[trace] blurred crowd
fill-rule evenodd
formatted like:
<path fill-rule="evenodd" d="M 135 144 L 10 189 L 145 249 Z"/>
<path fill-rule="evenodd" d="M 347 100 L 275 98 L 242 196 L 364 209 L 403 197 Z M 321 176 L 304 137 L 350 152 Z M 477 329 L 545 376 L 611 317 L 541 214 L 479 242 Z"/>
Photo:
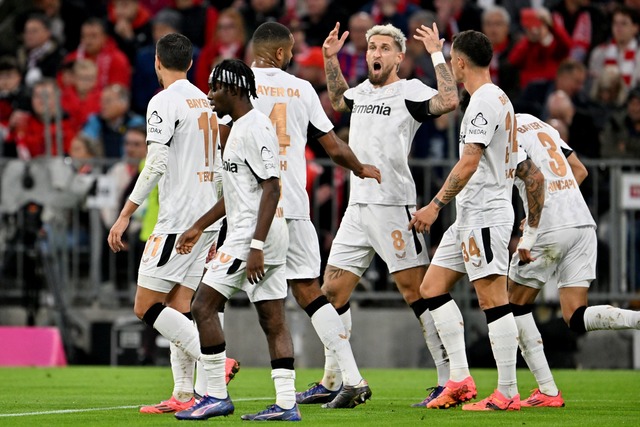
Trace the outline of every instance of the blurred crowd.
<path fill-rule="evenodd" d="M 313 83 L 338 134 L 347 140 L 349 117 L 332 111 L 326 90 L 321 45 L 337 21 L 351 34 L 339 55 L 343 73 L 351 86 L 367 78 L 365 32 L 375 24 L 392 23 L 407 35 L 407 52 L 399 73 L 404 78 L 417 78 L 436 88 L 433 63 L 421 43 L 412 38 L 419 26 L 436 23 L 447 45 L 457 32 L 474 28 L 487 34 L 495 50 L 491 71 L 492 79 L 510 96 L 518 113 L 531 113 L 553 124 L 582 159 L 640 158 L 640 0 L 349 0 L 65 0 L 5 0 L 0 3 L 0 157 L 28 160 L 39 156 L 63 154 L 73 159 L 78 173 L 109 173 L 117 183 L 120 198 L 135 179 L 139 168 L 129 160 L 143 161 L 145 147 L 134 148 L 134 138 L 143 139 L 147 103 L 160 88 L 154 70 L 155 41 L 165 34 L 178 31 L 188 36 L 195 46 L 189 79 L 206 93 L 210 70 L 224 58 L 238 58 L 252 64 L 251 37 L 255 28 L 265 21 L 278 21 L 290 27 L 295 37 L 294 57 L 289 71 Z M 416 158 L 444 159 L 457 157 L 454 127 L 458 112 L 425 123 L 415 139 L 412 155 Z M 325 171 L 313 161 L 326 155 L 319 145 L 310 140 L 308 148 L 309 182 L 316 185 L 313 201 L 320 205 L 332 196 L 344 204 L 347 174 L 340 170 Z M 96 172 L 94 159 L 125 161 Z M 105 214 L 105 225 L 114 218 Z"/>

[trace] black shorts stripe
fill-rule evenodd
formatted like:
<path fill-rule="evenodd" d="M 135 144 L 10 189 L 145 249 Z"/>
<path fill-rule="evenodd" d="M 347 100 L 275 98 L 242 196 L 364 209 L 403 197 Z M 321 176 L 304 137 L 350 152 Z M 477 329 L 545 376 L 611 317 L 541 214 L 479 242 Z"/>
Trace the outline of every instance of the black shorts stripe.
<path fill-rule="evenodd" d="M 231 266 L 228 268 L 227 273 L 229 275 L 234 273 L 237 272 L 241 265 L 242 261 L 242 260 L 235 258 Z"/>
<path fill-rule="evenodd" d="M 492 261 L 494 256 L 491 247 L 490 228 L 486 227 L 481 229 L 483 244 L 484 251 L 487 264 L 490 264 Z"/>
<path fill-rule="evenodd" d="M 163 247 L 161 255 L 159 260 L 157 266 L 158 267 L 165 265 L 169 260 L 176 240 L 177 234 L 169 234 Z"/>
<path fill-rule="evenodd" d="M 416 232 L 415 228 L 412 228 L 412 231 L 414 242 L 416 249 L 416 254 L 420 254 L 422 251 L 422 246 L 418 238 L 417 232 Z M 411 213 L 408 206 L 406 205 L 405 204 L 405 208 L 407 215 L 408 220 L 411 221 Z"/>
<path fill-rule="evenodd" d="M 227 230 L 227 220 L 225 216 L 222 221 L 221 227 L 218 234 L 218 238 L 216 244 L 216 250 L 217 250 L 223 245 L 226 238 Z"/>

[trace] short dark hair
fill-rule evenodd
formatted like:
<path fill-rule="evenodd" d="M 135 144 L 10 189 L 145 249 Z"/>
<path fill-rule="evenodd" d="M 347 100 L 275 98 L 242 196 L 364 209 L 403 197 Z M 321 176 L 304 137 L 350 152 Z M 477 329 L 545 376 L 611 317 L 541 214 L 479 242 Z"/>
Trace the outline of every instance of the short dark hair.
<path fill-rule="evenodd" d="M 291 32 L 289 28 L 277 22 L 266 22 L 258 26 L 253 35 L 253 41 L 254 47 L 256 44 L 279 43 L 289 41 L 291 36 Z"/>
<path fill-rule="evenodd" d="M 209 83 L 212 87 L 216 82 L 220 82 L 223 87 L 233 87 L 244 92 L 248 100 L 252 98 L 257 98 L 254 72 L 243 61 L 236 59 L 225 59 L 214 68 L 211 74 Z"/>
<path fill-rule="evenodd" d="M 493 51 L 491 43 L 485 34 L 474 30 L 467 30 L 454 35 L 453 39 L 452 50 L 462 53 L 475 65 L 481 67 L 488 67 L 491 61 L 493 55 Z"/>
<path fill-rule="evenodd" d="M 161 64 L 168 69 L 178 71 L 187 71 L 191 63 L 193 54 L 193 46 L 190 40 L 184 35 L 177 33 L 170 33 L 160 38 L 156 44 L 156 53 Z"/>

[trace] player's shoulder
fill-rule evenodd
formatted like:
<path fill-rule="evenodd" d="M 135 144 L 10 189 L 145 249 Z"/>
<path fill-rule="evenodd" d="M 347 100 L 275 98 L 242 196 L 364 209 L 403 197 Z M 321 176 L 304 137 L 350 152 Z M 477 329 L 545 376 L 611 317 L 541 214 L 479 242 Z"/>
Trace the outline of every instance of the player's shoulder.
<path fill-rule="evenodd" d="M 504 91 L 494 84 L 485 84 L 476 90 L 471 97 L 467 110 L 472 110 L 480 108 L 483 109 L 487 109 L 495 111 L 496 113 L 513 110 L 513 107 L 511 101 Z"/>
<path fill-rule="evenodd" d="M 436 95 L 439 92 L 437 90 L 427 85 L 419 79 L 413 78 L 415 79 L 404 80 L 404 79 L 399 82 L 403 87 L 404 95 L 405 99 L 412 101 L 423 101 L 432 97 Z"/>

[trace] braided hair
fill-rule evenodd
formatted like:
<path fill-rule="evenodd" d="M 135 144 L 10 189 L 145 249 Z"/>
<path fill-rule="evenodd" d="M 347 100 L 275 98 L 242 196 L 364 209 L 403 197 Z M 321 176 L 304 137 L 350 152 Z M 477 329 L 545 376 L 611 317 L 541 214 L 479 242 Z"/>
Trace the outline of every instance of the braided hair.
<path fill-rule="evenodd" d="M 255 79 L 254 73 L 243 61 L 236 59 L 226 59 L 214 67 L 210 77 L 210 86 L 215 85 L 215 82 L 220 82 L 222 86 L 227 88 L 234 87 L 239 90 L 244 92 L 248 100 L 257 98 Z"/>

